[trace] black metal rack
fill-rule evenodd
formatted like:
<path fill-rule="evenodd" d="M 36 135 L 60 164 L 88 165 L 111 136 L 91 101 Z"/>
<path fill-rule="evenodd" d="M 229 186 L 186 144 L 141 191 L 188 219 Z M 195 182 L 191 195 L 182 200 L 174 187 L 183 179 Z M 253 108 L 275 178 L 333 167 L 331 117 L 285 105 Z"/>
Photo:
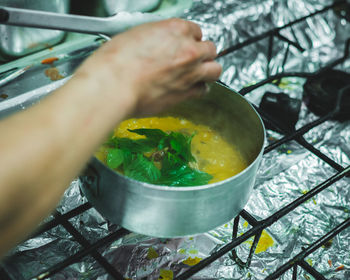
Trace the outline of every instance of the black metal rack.
<path fill-rule="evenodd" d="M 317 194 L 324 190 L 345 176 L 350 175 L 350 166 L 344 168 L 305 140 L 302 135 L 335 116 L 339 110 L 341 95 L 339 95 L 336 106 L 333 111 L 305 125 L 297 130 L 292 131 L 282 126 L 278 123 L 265 112 L 256 107 L 265 123 L 285 135 L 265 148 L 264 153 L 268 153 L 286 142 L 294 140 L 332 167 L 337 171 L 335 175 L 316 186 L 308 192 L 276 212 L 268 218 L 258 221 L 244 209 L 234 220 L 232 241 L 227 244 L 180 275 L 177 275 L 174 279 L 187 279 L 209 265 L 228 252 L 240 267 L 249 267 L 255 250 L 263 230 L 271 225 Z M 268 38 L 268 65 L 265 79 L 253 85 L 241 89 L 239 93 L 244 95 L 268 83 L 279 82 L 282 77 L 301 77 L 306 78 L 316 75 L 345 61 L 349 57 L 350 38 L 345 42 L 343 57 L 329 63 L 316 72 L 312 73 L 290 72 L 284 72 L 284 65 L 287 60 L 290 45 L 303 52 L 303 50 L 297 40 L 292 41 L 280 34 L 281 30 L 288 28 L 318 14 L 324 13 L 332 9 L 347 5 L 347 1 L 337 1 L 336 3 L 311 14 L 303 17 L 281 27 L 276 28 L 237 44 L 221 52 L 218 56 L 223 56 L 264 39 Z M 99 253 L 99 249 L 121 238 L 130 232 L 124 229 L 119 229 L 93 243 L 89 242 L 72 224 L 69 219 L 79 215 L 91 208 L 90 203 L 86 203 L 64 214 L 58 212 L 54 212 L 54 219 L 41 226 L 33 237 L 50 230 L 61 224 L 65 229 L 83 248 L 78 252 L 38 275 L 33 279 L 46 279 L 58 272 L 90 255 L 111 276 L 116 279 L 124 279 L 122 275 Z M 317 279 L 327 279 L 310 265 L 304 259 L 339 233 L 350 226 L 350 217 L 325 235 L 304 249 L 300 253 L 280 267 L 265 279 L 276 279 L 288 270 L 292 269 L 292 279 L 297 279 L 297 268 L 301 268 Z M 272 57 L 273 45 L 275 39 L 281 40 L 287 43 L 281 72 L 270 76 L 269 65 Z M 254 235 L 254 240 L 250 252 L 245 261 L 240 260 L 235 248 Z M 242 235 L 237 236 L 239 222 L 243 217 L 252 227 Z M 5 271 L 0 269 L 0 279 L 12 279 Z"/>

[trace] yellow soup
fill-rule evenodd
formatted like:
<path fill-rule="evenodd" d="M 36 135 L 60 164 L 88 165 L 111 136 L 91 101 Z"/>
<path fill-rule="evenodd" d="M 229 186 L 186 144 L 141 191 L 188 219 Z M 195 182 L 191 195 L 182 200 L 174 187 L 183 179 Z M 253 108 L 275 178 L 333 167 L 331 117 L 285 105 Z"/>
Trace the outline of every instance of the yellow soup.
<path fill-rule="evenodd" d="M 209 183 L 217 182 L 231 177 L 245 169 L 248 165 L 236 147 L 226 141 L 216 132 L 207 126 L 195 124 L 187 120 L 173 117 L 149 117 L 151 118 L 130 119 L 123 121 L 114 131 L 114 137 L 125 137 L 133 139 L 139 139 L 145 137 L 128 131 L 128 129 L 150 128 L 155 129 L 160 129 L 168 133 L 172 131 L 186 133 L 190 135 L 195 134 L 192 140 L 191 147 L 192 154 L 197 159 L 194 167 L 213 176 L 213 177 Z M 102 147 L 95 154 L 97 158 L 103 162 L 106 162 L 106 158 L 107 152 L 106 148 Z"/>

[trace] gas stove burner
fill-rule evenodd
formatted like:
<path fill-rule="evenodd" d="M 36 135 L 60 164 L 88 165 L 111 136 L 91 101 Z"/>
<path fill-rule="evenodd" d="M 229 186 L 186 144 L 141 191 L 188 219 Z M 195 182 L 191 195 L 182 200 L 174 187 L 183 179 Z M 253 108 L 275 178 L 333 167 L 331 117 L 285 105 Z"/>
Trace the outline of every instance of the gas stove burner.
<path fill-rule="evenodd" d="M 323 116 L 330 112 L 335 108 L 338 96 L 343 92 L 340 102 L 340 109 L 335 115 L 333 119 L 344 121 L 350 119 L 350 74 L 339 70 L 327 70 L 308 79 L 304 85 L 304 99 L 306 104 L 311 111 L 319 116 Z"/>
<path fill-rule="evenodd" d="M 259 108 L 270 116 L 278 124 L 280 128 L 288 129 L 289 131 L 293 131 L 297 122 L 299 118 L 299 114 L 301 106 L 301 100 L 289 97 L 287 94 L 282 93 L 278 93 L 266 92 L 263 97 L 259 106 Z M 268 123 L 265 123 L 267 129 L 276 130 L 276 128 L 272 126 Z"/>
<path fill-rule="evenodd" d="M 344 18 L 345 19 L 349 22 L 350 22 L 350 3 L 348 1 L 336 0 L 334 2 L 334 4 L 338 3 L 340 4 L 336 6 L 333 10 L 340 18 Z M 339 3 L 341 2 L 343 2 L 344 3 Z"/>

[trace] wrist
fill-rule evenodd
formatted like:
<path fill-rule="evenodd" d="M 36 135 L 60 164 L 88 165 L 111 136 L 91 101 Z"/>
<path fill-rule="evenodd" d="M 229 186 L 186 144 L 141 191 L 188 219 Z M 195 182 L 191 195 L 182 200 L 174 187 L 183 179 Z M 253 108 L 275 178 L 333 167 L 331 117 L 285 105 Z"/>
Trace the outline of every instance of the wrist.
<path fill-rule="evenodd" d="M 89 71 L 85 71 L 85 69 L 78 70 L 67 86 L 69 87 L 68 91 L 75 93 L 83 105 L 88 105 L 92 106 L 96 114 L 104 115 L 113 122 L 118 121 L 125 118 L 133 112 L 136 105 L 135 89 L 127 82 L 117 78 L 112 73 L 108 73 L 108 70 L 101 70 L 101 68 L 95 68 L 99 73 L 94 74 Z"/>

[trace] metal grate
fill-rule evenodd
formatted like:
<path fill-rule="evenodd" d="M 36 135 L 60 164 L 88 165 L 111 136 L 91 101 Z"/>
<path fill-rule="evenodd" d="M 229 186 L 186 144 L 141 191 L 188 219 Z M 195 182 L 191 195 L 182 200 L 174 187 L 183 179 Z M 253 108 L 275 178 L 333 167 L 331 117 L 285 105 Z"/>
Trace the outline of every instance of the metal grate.
<path fill-rule="evenodd" d="M 332 167 L 338 172 L 334 175 L 316 186 L 308 192 L 276 212 L 268 218 L 258 221 L 244 209 L 234 220 L 232 240 L 208 257 L 175 278 L 176 279 L 187 279 L 229 252 L 239 266 L 244 267 L 249 267 L 262 231 L 295 209 L 300 205 L 338 181 L 345 176 L 350 175 L 350 166 L 344 168 L 305 140 L 302 136 L 312 129 L 329 120 L 338 112 L 341 99 L 339 94 L 335 108 L 330 113 L 311 122 L 298 129 L 292 131 L 279 124 L 265 112 L 260 109 L 256 108 L 266 124 L 282 133 L 285 136 L 265 148 L 264 153 L 268 153 L 286 142 L 294 140 Z M 292 72 L 284 72 L 284 66 L 287 60 L 290 45 L 301 51 L 304 50 L 296 40 L 292 41 L 280 34 L 281 30 L 302 22 L 316 15 L 322 14 L 332 9 L 346 4 L 346 1 L 339 1 L 334 4 L 282 26 L 271 30 L 230 47 L 219 53 L 221 57 L 264 39 L 268 38 L 268 65 L 265 79 L 253 85 L 241 89 L 239 93 L 244 95 L 266 84 L 278 82 L 285 77 L 300 77 L 307 78 L 319 74 L 344 62 L 349 57 L 350 38 L 345 42 L 343 56 L 329 63 L 314 73 Z M 46 279 L 74 263 L 81 261 L 85 256 L 90 256 L 105 269 L 107 273 L 115 279 L 125 279 L 97 250 L 121 238 L 130 232 L 124 229 L 119 229 L 92 244 L 82 236 L 68 220 L 91 208 L 90 203 L 86 203 L 64 214 L 54 212 L 54 219 L 41 226 L 33 237 L 49 230 L 59 225 L 63 226 L 82 247 L 78 252 L 38 275 L 33 279 Z M 304 249 L 300 253 L 270 274 L 266 279 L 276 279 L 288 270 L 292 270 L 292 279 L 297 279 L 298 266 L 317 279 L 327 279 L 304 260 L 304 259 L 350 225 L 350 217 L 325 235 Z M 274 40 L 281 40 L 287 43 L 281 73 L 270 75 L 269 66 L 272 56 Z M 254 240 L 249 254 L 244 262 L 238 255 L 235 248 L 253 236 Z M 244 235 L 237 236 L 239 222 L 242 217 L 252 226 Z M 11 279 L 12 278 L 0 269 L 0 279 Z"/>

